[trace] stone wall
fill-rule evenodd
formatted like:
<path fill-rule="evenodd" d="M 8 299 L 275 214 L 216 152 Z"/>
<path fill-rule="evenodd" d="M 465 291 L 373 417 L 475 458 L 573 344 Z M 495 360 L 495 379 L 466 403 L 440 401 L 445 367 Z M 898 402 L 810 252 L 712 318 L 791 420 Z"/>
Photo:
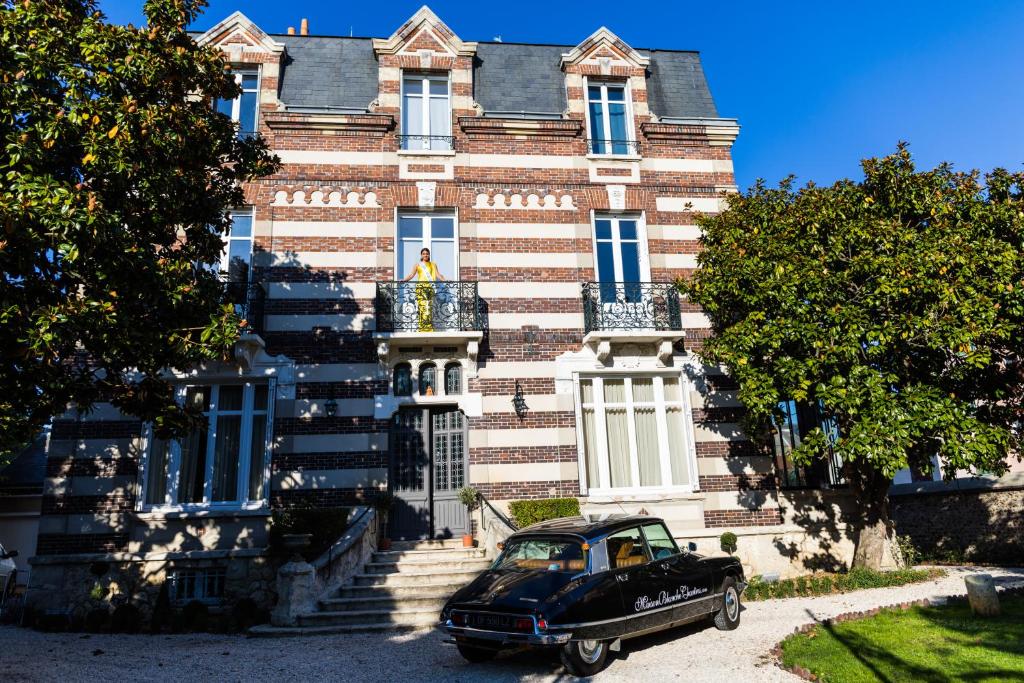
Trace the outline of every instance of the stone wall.
<path fill-rule="evenodd" d="M 1024 563 L 1024 486 L 950 490 L 937 490 L 893 495 L 891 499 L 891 514 L 895 524 L 897 534 L 909 536 L 917 547 L 927 558 L 1018 564 Z"/>
<path fill-rule="evenodd" d="M 258 609 L 269 610 L 275 601 L 275 567 L 266 555 L 253 553 L 241 556 L 146 559 L 142 557 L 96 556 L 90 561 L 83 555 L 38 557 L 34 558 L 27 603 L 29 607 L 40 613 L 67 615 L 72 626 L 80 623 L 94 609 L 113 608 L 122 604 L 131 604 L 139 609 L 144 620 L 149 620 L 161 588 L 173 570 L 225 567 L 224 596 L 219 605 L 211 608 L 211 612 L 230 610 L 240 599 L 251 599 Z"/>

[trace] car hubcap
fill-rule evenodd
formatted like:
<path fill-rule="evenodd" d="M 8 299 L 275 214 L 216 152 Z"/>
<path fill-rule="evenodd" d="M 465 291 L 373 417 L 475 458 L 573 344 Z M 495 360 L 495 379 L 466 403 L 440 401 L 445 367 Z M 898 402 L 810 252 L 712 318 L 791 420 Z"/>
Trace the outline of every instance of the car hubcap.
<path fill-rule="evenodd" d="M 726 592 L 725 599 L 726 612 L 729 619 L 731 621 L 736 619 L 738 611 L 739 603 L 738 597 L 734 588 L 730 587 Z"/>
<path fill-rule="evenodd" d="M 578 642 L 578 647 L 580 656 L 583 661 L 589 664 L 593 664 L 599 659 L 603 645 L 600 641 L 592 640 L 584 640 Z"/>

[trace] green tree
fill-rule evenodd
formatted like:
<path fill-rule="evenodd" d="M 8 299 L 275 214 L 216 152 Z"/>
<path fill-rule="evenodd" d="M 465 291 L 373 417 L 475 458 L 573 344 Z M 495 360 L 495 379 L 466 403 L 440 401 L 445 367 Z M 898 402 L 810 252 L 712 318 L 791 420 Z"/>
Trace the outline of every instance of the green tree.
<path fill-rule="evenodd" d="M 740 384 L 739 396 L 749 411 L 744 425 L 750 434 L 763 435 L 781 400 L 816 402 L 837 422 L 839 435 L 835 445 L 860 508 L 854 566 L 879 567 L 889 531 L 888 490 L 895 472 L 909 466 L 931 471 L 931 457 L 938 455 L 947 478 L 959 470 L 1001 472 L 1020 438 L 1024 314 L 1022 244 L 1024 237 L 1024 175 L 997 170 L 981 179 L 978 173 L 957 173 L 946 163 L 931 171 L 917 172 L 905 144 L 893 156 L 863 161 L 864 181 L 843 180 L 829 187 L 808 186 L 794 191 L 791 178 L 770 190 L 760 181 L 746 193 L 730 195 L 725 212 L 698 220 L 704 231 L 698 271 L 680 288 L 709 315 L 713 333 L 700 354 L 707 362 L 724 365 Z M 827 435 L 815 428 L 793 454 L 803 464 L 824 456 Z"/>
<path fill-rule="evenodd" d="M 260 138 L 239 139 L 231 120 L 213 111 L 210 98 L 232 98 L 239 92 L 218 49 L 198 47 L 185 30 L 204 3 L 188 0 L 149 0 L 145 5 L 148 27 L 109 25 L 92 0 L 4 0 L 0 5 L 0 229 L 0 453 L 27 441 L 51 418 L 71 403 L 86 411 L 99 400 L 109 400 L 126 413 L 151 421 L 166 435 L 179 431 L 191 418 L 175 406 L 171 387 L 160 375 L 165 368 L 183 368 L 227 353 L 242 324 L 224 304 L 216 274 L 196 264 L 217 263 L 229 225 L 227 210 L 244 202 L 240 183 L 275 171 L 278 163 Z"/>

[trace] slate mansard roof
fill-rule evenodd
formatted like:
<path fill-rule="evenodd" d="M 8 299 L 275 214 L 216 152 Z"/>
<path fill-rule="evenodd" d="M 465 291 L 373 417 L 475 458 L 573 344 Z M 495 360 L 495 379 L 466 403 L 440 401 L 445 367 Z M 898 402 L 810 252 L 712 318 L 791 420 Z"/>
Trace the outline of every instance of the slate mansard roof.
<path fill-rule="evenodd" d="M 364 111 L 377 96 L 377 62 L 370 38 L 287 35 L 274 35 L 273 39 L 286 45 L 286 56 L 280 84 L 280 99 L 290 110 L 330 109 Z M 483 108 L 485 115 L 513 115 L 518 114 L 560 116 L 567 110 L 564 77 L 560 64 L 562 54 L 570 51 L 574 46 L 479 42 L 474 60 L 474 98 Z M 636 50 L 650 61 L 647 84 L 649 105 L 653 113 L 663 119 L 717 118 L 718 114 L 706 80 L 698 53 L 666 50 Z"/>

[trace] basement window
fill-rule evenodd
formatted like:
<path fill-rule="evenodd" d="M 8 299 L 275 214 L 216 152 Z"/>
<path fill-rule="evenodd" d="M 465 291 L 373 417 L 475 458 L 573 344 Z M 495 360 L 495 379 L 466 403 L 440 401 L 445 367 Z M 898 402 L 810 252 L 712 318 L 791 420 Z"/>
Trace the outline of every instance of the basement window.
<path fill-rule="evenodd" d="M 226 577 L 226 569 L 221 566 L 201 569 L 179 569 L 172 572 L 169 576 L 169 596 L 172 603 L 179 606 L 195 601 L 210 605 L 217 605 L 223 600 Z"/>

